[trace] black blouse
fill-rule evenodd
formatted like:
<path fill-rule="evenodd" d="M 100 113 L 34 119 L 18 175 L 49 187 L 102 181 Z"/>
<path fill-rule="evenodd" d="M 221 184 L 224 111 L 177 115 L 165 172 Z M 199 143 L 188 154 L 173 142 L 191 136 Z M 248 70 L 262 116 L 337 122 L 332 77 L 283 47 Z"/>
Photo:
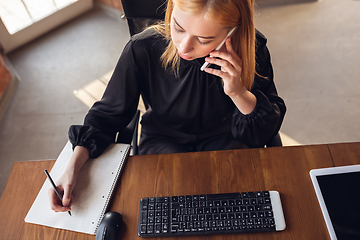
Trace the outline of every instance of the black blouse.
<path fill-rule="evenodd" d="M 256 49 L 257 73 L 264 77 L 255 76 L 254 82 L 251 92 L 257 97 L 257 104 L 252 113 L 245 115 L 240 112 L 229 97 L 224 93 L 220 77 L 218 77 L 199 70 L 205 58 L 189 61 L 181 59 L 178 78 L 170 68 L 165 71 L 161 63 L 160 57 L 168 43 L 166 39 L 153 30 L 147 30 L 132 37 L 125 47 L 123 51 L 108 85 L 101 100 L 95 103 L 89 111 L 84 120 L 84 125 L 72 125 L 69 130 L 69 138 L 74 147 L 78 145 L 88 149 L 92 158 L 99 156 L 115 139 L 116 133 L 124 129 L 134 116 L 137 108 L 140 94 L 150 107 L 141 119 L 142 131 L 162 135 L 172 134 L 175 139 L 177 134 L 190 137 L 200 135 L 217 135 L 231 132 L 234 139 L 250 147 L 263 147 L 271 137 L 279 131 L 286 109 L 284 102 L 278 95 L 273 80 L 273 71 L 270 59 L 270 55 L 266 45 L 267 39 L 258 31 L 256 35 L 257 45 Z"/>

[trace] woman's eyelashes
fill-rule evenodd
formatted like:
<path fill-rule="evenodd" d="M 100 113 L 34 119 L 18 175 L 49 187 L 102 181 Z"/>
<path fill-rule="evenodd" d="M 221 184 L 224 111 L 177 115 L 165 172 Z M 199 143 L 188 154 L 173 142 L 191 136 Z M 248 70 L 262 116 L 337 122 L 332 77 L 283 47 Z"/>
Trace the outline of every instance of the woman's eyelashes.
<path fill-rule="evenodd" d="M 175 25 L 174 26 L 174 30 L 179 33 L 184 33 L 185 31 L 184 30 L 180 28 Z M 201 45 L 205 45 L 210 43 L 212 41 L 209 41 L 205 42 L 201 41 L 198 37 L 197 40 Z"/>
<path fill-rule="evenodd" d="M 180 33 L 184 32 L 184 30 L 179 28 L 178 27 L 174 25 L 174 28 L 176 32 Z"/>
<path fill-rule="evenodd" d="M 209 44 L 211 41 L 205 42 L 200 41 L 199 37 L 198 39 L 197 37 L 199 43 L 203 45 Z"/>

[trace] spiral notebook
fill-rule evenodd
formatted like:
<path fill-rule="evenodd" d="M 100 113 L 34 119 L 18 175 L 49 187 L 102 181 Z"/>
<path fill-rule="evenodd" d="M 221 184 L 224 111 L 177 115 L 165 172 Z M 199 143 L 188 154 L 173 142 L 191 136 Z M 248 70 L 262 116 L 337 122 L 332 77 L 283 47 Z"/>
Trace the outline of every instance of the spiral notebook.
<path fill-rule="evenodd" d="M 126 144 L 111 144 L 105 152 L 99 157 L 95 159 L 89 159 L 82 168 L 79 174 L 77 182 L 73 192 L 75 201 L 72 206 L 71 217 L 67 212 L 61 213 L 56 213 L 50 209 L 50 206 L 47 192 L 52 186 L 47 178 L 28 213 L 25 219 L 25 222 L 74 231 L 89 234 L 95 235 L 98 227 L 106 211 L 112 194 L 130 151 L 130 145 Z M 72 147 L 69 141 L 60 154 L 53 167 L 50 173 L 55 182 L 60 178 L 70 159 L 72 152 Z"/>

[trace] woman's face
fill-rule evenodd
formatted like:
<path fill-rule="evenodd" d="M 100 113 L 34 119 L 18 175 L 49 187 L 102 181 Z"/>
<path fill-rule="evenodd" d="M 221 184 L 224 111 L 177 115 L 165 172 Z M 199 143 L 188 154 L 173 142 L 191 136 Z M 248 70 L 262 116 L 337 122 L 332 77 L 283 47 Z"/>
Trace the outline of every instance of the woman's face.
<path fill-rule="evenodd" d="M 205 57 L 219 45 L 226 36 L 228 32 L 228 28 L 224 27 L 213 20 L 205 13 L 193 14 L 188 13 L 181 10 L 175 5 L 174 6 L 171 19 L 171 36 L 174 43 L 179 53 L 180 57 L 186 60 L 192 60 L 198 58 Z"/>

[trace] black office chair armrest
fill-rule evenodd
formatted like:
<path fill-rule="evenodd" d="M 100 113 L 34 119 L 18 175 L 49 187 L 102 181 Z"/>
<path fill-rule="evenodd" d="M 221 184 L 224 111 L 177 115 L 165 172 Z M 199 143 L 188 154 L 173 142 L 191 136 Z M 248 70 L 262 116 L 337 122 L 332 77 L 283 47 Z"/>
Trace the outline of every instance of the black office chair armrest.
<path fill-rule="evenodd" d="M 279 133 L 278 133 L 270 139 L 266 145 L 266 147 L 276 147 L 283 146 L 282 143 L 282 141 Z"/>
<path fill-rule="evenodd" d="M 120 143 L 131 144 L 133 145 L 133 148 L 135 144 L 137 148 L 137 137 L 138 127 L 140 112 L 141 111 L 137 110 L 133 118 L 126 128 L 122 131 L 118 133 L 118 136 L 116 140 L 116 143 Z M 134 138 L 135 135 L 136 137 L 136 141 L 135 143 L 133 142 Z"/>

